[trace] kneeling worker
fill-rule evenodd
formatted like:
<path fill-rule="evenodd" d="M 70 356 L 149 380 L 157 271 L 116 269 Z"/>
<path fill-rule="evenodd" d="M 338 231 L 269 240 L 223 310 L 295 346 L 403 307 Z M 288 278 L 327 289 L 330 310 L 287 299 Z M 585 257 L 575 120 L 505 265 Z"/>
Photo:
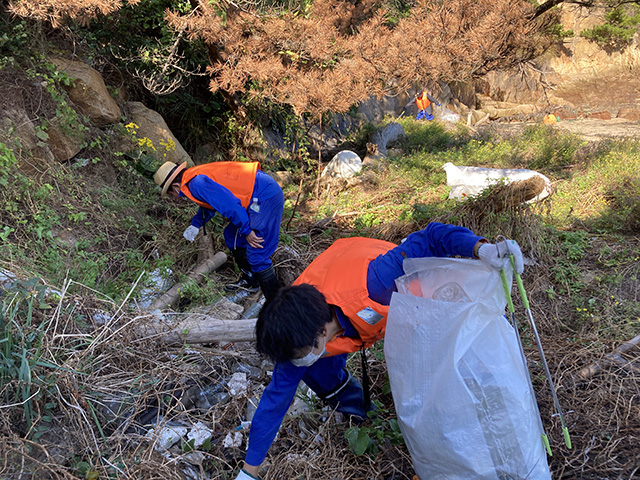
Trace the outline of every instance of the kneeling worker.
<path fill-rule="evenodd" d="M 193 242 L 201 227 L 218 212 L 230 222 L 224 230 L 224 239 L 242 273 L 241 279 L 234 287 L 255 289 L 259 286 L 267 300 L 273 297 L 280 286 L 270 258 L 277 248 L 284 203 L 284 196 L 282 190 L 275 180 L 260 170 L 259 162 L 215 162 L 186 168 L 186 162 L 180 165 L 170 162 L 165 162 L 154 175 L 154 180 L 162 189 L 162 196 L 168 194 L 176 198 L 189 199 L 200 206 L 183 235 L 186 240 Z"/>
<path fill-rule="evenodd" d="M 403 258 L 460 256 L 476 258 L 495 269 L 502 268 L 504 256 L 509 252 L 514 256 L 517 272 L 523 271 L 522 254 L 516 242 L 509 240 L 494 245 L 465 228 L 432 222 L 425 229 L 412 233 L 400 246 L 384 241 L 360 237 L 340 239 L 317 257 L 291 286 L 282 288 L 275 297 L 262 308 L 256 326 L 257 350 L 276 362 L 271 381 L 264 391 L 250 429 L 248 449 L 243 468 L 235 480 L 255 479 L 295 394 L 301 380 L 339 412 L 364 418 L 372 406 L 366 404 L 361 384 L 346 371 L 347 354 L 369 347 L 384 337 L 387 315 L 392 294 L 395 290 L 395 280 L 404 274 L 402 266 Z"/>

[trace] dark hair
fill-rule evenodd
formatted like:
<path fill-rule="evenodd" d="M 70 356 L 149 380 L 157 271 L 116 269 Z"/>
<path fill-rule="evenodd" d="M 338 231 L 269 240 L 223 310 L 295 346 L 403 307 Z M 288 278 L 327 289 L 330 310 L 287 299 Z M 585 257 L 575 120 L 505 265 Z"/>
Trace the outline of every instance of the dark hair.
<path fill-rule="evenodd" d="M 178 174 L 172 181 L 172 183 L 177 183 L 182 184 L 182 178 L 186 169 L 187 168 L 183 169 L 178 173 Z"/>
<path fill-rule="evenodd" d="M 332 309 L 321 292 L 309 283 L 281 288 L 276 296 L 265 305 L 260 312 L 256 325 L 257 351 L 276 361 L 288 361 L 295 357 L 296 352 L 300 349 L 311 346 L 316 346 L 316 341 L 324 326 L 332 321 Z"/>

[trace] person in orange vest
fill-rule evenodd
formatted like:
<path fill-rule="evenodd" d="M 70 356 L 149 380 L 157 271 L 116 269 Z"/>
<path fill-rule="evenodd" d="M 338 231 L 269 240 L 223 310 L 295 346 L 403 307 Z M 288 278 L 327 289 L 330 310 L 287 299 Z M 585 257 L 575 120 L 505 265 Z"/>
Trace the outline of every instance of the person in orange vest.
<path fill-rule="evenodd" d="M 416 116 L 417 120 L 423 119 L 428 121 L 433 120 L 432 102 L 439 106 L 442 106 L 436 99 L 431 96 L 430 92 L 426 91 L 416 92 L 415 99 L 408 103 L 405 107 L 406 108 L 415 102 L 418 109 L 418 112 Z"/>
<path fill-rule="evenodd" d="M 368 412 L 376 409 L 369 401 L 367 375 L 362 376 L 364 388 L 346 369 L 347 353 L 362 351 L 384 338 L 388 311 L 392 293 L 396 290 L 395 279 L 404 274 L 402 266 L 404 258 L 461 256 L 474 258 L 498 270 L 502 268 L 504 255 L 514 255 L 515 270 L 522 273 L 524 260 L 519 246 L 512 240 L 492 244 L 463 227 L 432 222 L 424 229 L 411 234 L 399 245 L 375 239 L 356 237 L 337 240 L 308 266 L 291 286 L 281 288 L 276 296 L 261 309 L 256 325 L 257 350 L 275 362 L 270 384 L 264 390 L 250 427 L 248 446 L 243 467 L 235 480 L 257 479 L 262 464 L 295 395 L 299 382 L 303 381 L 323 400 L 338 411 L 355 419 L 366 419 Z"/>
<path fill-rule="evenodd" d="M 225 242 L 241 272 L 241 278 L 237 283 L 228 285 L 231 290 L 241 288 L 257 291 L 259 286 L 267 300 L 271 299 L 280 287 L 271 258 L 277 247 L 284 202 L 284 196 L 282 190 L 275 180 L 261 170 L 258 162 L 215 162 L 186 168 L 186 162 L 179 165 L 172 162 L 165 162 L 154 175 L 154 182 L 161 187 L 161 196 L 169 195 L 177 199 L 189 199 L 200 206 L 183 235 L 187 241 L 193 242 L 201 228 L 218 212 L 230 221 L 223 232 Z"/>

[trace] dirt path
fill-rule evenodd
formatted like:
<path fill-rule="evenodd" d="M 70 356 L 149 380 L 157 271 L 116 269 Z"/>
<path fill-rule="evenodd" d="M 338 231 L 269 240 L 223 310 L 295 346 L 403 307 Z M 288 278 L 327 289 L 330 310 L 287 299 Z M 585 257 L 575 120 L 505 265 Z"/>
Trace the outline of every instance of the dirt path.
<path fill-rule="evenodd" d="M 562 121 L 556 124 L 556 128 L 563 129 L 580 136 L 588 141 L 595 141 L 612 138 L 631 138 L 640 139 L 640 122 L 636 121 L 632 121 L 620 118 L 615 118 L 610 120 L 587 119 L 567 120 Z"/>
<path fill-rule="evenodd" d="M 579 136 L 587 141 L 599 141 L 607 139 L 618 139 L 629 138 L 640 140 L 640 121 L 632 121 L 621 118 L 615 118 L 610 120 L 588 119 L 563 120 L 555 124 L 554 128 L 565 130 Z M 514 135 L 518 135 L 527 126 L 537 124 L 534 122 L 523 122 L 497 123 L 491 122 L 483 126 L 483 128 L 495 129 L 503 134 Z"/>

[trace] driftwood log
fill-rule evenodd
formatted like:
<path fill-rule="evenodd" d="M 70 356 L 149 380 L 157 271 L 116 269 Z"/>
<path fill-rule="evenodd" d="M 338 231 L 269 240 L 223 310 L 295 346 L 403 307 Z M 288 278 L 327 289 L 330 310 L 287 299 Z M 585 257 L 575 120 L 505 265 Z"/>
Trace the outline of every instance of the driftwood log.
<path fill-rule="evenodd" d="M 159 338 L 168 345 L 195 344 L 202 344 L 222 342 L 251 342 L 255 340 L 255 318 L 232 320 L 223 320 L 211 316 L 199 314 L 177 315 L 166 316 L 162 321 L 155 321 L 138 327 L 139 334 L 146 337 L 153 336 Z"/>
<path fill-rule="evenodd" d="M 187 281 L 191 281 L 199 285 L 204 279 L 207 274 L 223 265 L 227 259 L 227 255 L 222 252 L 218 252 L 213 256 L 200 264 L 192 271 L 187 276 Z M 175 285 L 151 304 L 149 308 L 149 311 L 162 310 L 172 305 L 179 300 L 184 287 L 183 282 Z"/>
<path fill-rule="evenodd" d="M 632 365 L 632 361 L 624 358 L 623 354 L 627 353 L 633 349 L 637 348 L 640 344 L 640 334 L 634 338 L 622 344 L 612 352 L 608 354 L 601 360 L 583 368 L 577 373 L 577 377 L 581 380 L 587 380 L 602 371 L 605 365 L 610 364 L 615 364 L 622 368 L 637 371 L 638 369 Z"/>

